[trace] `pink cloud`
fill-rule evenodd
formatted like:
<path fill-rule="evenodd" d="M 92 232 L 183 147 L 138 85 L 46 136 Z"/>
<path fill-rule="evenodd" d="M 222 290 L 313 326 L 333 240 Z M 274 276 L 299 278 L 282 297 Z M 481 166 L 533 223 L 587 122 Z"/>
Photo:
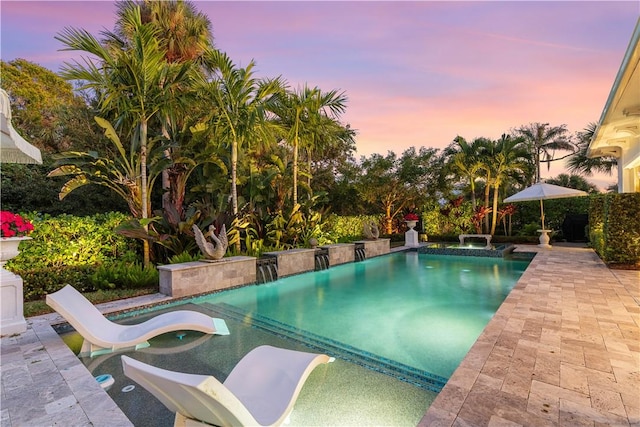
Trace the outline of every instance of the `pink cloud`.
<path fill-rule="evenodd" d="M 515 127 L 536 121 L 567 125 L 573 133 L 598 119 L 638 17 L 637 2 L 263 2 L 197 1 L 195 6 L 210 17 L 217 47 L 228 53 L 236 65 L 245 66 L 255 58 L 259 77 L 282 76 L 294 87 L 307 83 L 325 90 L 338 89 L 346 91 L 349 101 L 344 120 L 358 130 L 357 145 L 359 154 L 384 153 L 390 148 L 399 153 L 411 146 L 445 147 L 457 134 L 470 138 L 481 136 L 495 138 Z M 101 29 L 113 29 L 115 6 L 111 1 L 14 2 L 2 0 L 2 60 L 23 57 L 55 70 L 71 53 L 57 51 L 62 46 L 52 38 L 66 26 L 86 29 L 97 36 Z"/>

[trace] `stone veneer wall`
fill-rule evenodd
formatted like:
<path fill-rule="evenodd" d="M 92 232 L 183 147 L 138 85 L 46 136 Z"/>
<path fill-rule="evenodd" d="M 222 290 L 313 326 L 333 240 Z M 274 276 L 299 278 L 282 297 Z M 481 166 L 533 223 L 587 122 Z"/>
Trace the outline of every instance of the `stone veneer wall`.
<path fill-rule="evenodd" d="M 217 261 L 200 261 L 159 266 L 159 289 L 160 293 L 174 297 L 183 297 L 201 294 L 256 282 L 256 258 L 244 256 L 227 257 Z"/>
<path fill-rule="evenodd" d="M 237 256 L 222 259 L 218 261 L 201 261 L 166 265 L 158 267 L 159 273 L 159 289 L 160 293 L 177 298 L 197 295 L 249 284 L 256 283 L 256 257 Z M 284 277 L 315 270 L 315 249 L 293 249 L 292 250 L 263 253 L 263 255 L 273 257 L 277 260 L 278 277 Z M 355 261 L 355 243 L 346 243 L 324 246 L 329 251 L 329 265 L 337 265 Z M 356 242 L 364 244 L 366 257 L 369 258 L 390 253 L 390 239 L 379 239 Z"/>
<path fill-rule="evenodd" d="M 513 252 L 516 247 L 512 244 L 499 245 L 495 249 L 473 248 L 442 247 L 437 244 L 429 247 L 429 245 L 418 248 L 418 252 L 424 254 L 447 255 L 461 256 L 482 257 L 490 257 L 503 258 L 504 256 Z M 456 245 L 455 243 L 450 245 Z"/>
<path fill-rule="evenodd" d="M 338 243 L 340 244 L 335 244 L 323 246 L 320 248 L 327 249 L 329 256 L 329 265 L 331 266 L 338 265 L 355 261 L 355 243 Z"/>
<path fill-rule="evenodd" d="M 364 244 L 365 252 L 367 258 L 371 258 L 377 256 L 388 254 L 390 251 L 390 239 L 378 239 L 374 240 L 365 240 L 354 242 L 357 243 Z"/>
<path fill-rule="evenodd" d="M 287 251 L 267 252 L 262 255 L 276 257 L 277 261 L 278 276 L 279 278 L 315 270 L 315 249 L 292 249 Z"/>

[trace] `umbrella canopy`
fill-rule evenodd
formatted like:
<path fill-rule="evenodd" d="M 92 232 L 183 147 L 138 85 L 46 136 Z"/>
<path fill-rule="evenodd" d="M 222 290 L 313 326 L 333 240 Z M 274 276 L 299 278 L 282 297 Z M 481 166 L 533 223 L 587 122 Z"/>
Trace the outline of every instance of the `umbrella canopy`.
<path fill-rule="evenodd" d="M 540 200 L 542 229 L 545 230 L 543 200 L 587 196 L 587 193 L 583 191 L 565 187 L 539 182 L 505 199 L 504 202 L 536 201 Z"/>
<path fill-rule="evenodd" d="M 34 163 L 41 164 L 42 160 L 40 150 L 26 141 L 23 137 L 18 134 L 11 124 L 11 109 L 8 94 L 2 89 L 0 89 L 0 163 Z"/>

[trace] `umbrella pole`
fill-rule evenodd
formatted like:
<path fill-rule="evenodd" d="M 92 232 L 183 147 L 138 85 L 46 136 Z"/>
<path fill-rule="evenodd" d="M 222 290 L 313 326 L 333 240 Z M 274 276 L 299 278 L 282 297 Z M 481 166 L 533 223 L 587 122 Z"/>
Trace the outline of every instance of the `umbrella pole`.
<path fill-rule="evenodd" d="M 545 217 L 543 207 L 543 201 L 544 200 L 540 199 L 541 218 L 542 228 L 542 230 L 546 230 L 545 225 Z"/>

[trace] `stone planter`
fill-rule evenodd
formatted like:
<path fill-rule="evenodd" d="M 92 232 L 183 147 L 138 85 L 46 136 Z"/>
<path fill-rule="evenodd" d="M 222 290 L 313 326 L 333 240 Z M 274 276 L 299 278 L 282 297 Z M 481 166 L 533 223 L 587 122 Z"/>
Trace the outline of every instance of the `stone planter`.
<path fill-rule="evenodd" d="M 160 293 L 176 298 L 203 294 L 256 282 L 256 257 L 236 256 L 223 258 L 216 261 L 201 261 L 159 266 L 159 289 Z"/>
<path fill-rule="evenodd" d="M 371 240 L 365 240 L 353 242 L 357 245 L 360 244 L 364 246 L 364 249 L 367 259 L 378 256 L 388 254 L 390 251 L 390 239 L 386 238 L 381 239 Z"/>
<path fill-rule="evenodd" d="M 4 237 L 0 239 L 0 268 L 4 269 L 6 262 L 15 257 L 19 254 L 19 244 L 23 241 L 32 239 L 29 237 Z"/>
<path fill-rule="evenodd" d="M 298 248 L 300 249 L 295 249 L 273 252 L 267 252 L 262 255 L 267 256 L 277 257 L 278 277 L 286 277 L 292 275 L 303 273 L 315 270 L 315 249 Z"/>
<path fill-rule="evenodd" d="M 15 257 L 19 254 L 19 244 L 23 241 L 32 239 L 29 237 L 9 237 L 0 239 L 0 334 L 4 335 L 21 333 L 26 331 L 26 323 L 23 312 L 23 281 L 21 277 L 3 268 L 6 262 Z"/>

